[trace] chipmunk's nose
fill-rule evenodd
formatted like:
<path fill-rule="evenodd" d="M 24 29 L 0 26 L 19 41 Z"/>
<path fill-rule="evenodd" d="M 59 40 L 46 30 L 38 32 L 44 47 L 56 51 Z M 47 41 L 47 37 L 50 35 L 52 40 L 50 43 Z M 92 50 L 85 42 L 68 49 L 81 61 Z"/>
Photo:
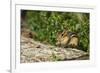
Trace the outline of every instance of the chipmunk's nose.
<path fill-rule="evenodd" d="M 58 43 L 57 41 L 56 46 L 60 46 L 61 45 L 59 41 Z"/>

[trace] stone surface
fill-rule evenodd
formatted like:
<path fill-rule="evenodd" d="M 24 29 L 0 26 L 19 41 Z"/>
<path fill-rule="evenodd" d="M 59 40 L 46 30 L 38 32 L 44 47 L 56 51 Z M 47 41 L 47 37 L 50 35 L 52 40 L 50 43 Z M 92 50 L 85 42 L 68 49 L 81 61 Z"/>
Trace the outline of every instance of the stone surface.
<path fill-rule="evenodd" d="M 89 58 L 88 54 L 85 52 L 84 51 L 73 48 L 62 48 L 54 46 L 46 45 L 41 43 L 37 41 L 32 40 L 34 39 L 23 37 L 25 36 L 21 36 L 21 47 L 20 58 L 20 62 L 23 63 L 27 63 L 40 62 L 51 61 L 49 62 L 54 61 L 60 61 L 75 60 L 88 60 Z"/>

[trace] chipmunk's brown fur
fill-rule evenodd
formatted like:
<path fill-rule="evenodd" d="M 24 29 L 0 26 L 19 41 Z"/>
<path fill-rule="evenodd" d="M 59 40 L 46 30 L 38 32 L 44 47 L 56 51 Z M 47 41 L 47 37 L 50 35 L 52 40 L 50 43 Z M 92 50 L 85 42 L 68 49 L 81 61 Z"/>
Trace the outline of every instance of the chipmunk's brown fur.
<path fill-rule="evenodd" d="M 62 47 L 66 47 L 77 48 L 78 47 L 79 39 L 76 33 L 70 32 L 66 30 L 63 31 L 63 32 L 57 35 L 57 40 L 56 45 Z"/>
<path fill-rule="evenodd" d="M 56 45 L 62 47 L 66 47 L 68 43 L 69 38 L 67 32 L 68 31 L 63 31 L 62 33 L 58 33 L 57 38 L 57 40 Z"/>
<path fill-rule="evenodd" d="M 71 35 L 71 36 L 69 40 L 68 47 L 77 48 L 78 48 L 79 39 L 77 35 L 75 34 Z"/>

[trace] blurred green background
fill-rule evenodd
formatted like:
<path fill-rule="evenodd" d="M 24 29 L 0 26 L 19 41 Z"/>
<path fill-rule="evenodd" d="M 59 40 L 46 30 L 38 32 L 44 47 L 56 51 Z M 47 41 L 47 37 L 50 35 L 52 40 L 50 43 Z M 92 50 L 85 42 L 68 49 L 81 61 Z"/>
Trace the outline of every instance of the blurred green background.
<path fill-rule="evenodd" d="M 78 35 L 80 40 L 79 45 L 80 49 L 85 51 L 89 51 L 89 16 L 90 18 L 89 13 L 72 12 L 59 12 L 51 11 L 53 12 L 49 11 L 36 11 L 28 10 L 26 16 L 26 22 L 28 26 L 31 30 L 36 32 L 37 33 L 37 37 L 34 39 L 40 41 L 43 43 L 54 45 L 55 45 L 56 41 L 56 36 L 59 31 L 63 31 L 64 29 L 68 29 L 69 31 L 76 32 Z"/>

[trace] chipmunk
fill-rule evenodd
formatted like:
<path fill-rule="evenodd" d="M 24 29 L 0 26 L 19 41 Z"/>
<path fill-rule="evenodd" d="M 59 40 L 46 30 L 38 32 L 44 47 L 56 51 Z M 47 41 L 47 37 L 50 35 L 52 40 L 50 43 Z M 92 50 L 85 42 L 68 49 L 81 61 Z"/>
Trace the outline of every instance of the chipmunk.
<path fill-rule="evenodd" d="M 65 30 L 63 32 L 57 35 L 57 40 L 56 45 L 60 47 L 69 48 L 67 47 L 73 48 L 77 48 L 78 47 L 79 39 L 77 34 L 76 33 Z"/>

